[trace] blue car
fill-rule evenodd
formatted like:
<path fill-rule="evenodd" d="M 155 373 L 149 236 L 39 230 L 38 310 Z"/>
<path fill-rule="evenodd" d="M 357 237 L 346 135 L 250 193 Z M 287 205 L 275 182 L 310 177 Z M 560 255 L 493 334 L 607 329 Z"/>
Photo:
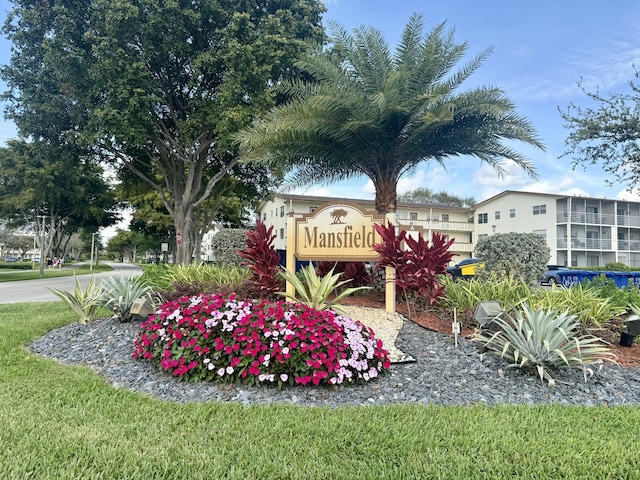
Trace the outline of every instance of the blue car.
<path fill-rule="evenodd" d="M 560 275 L 557 273 L 561 271 L 566 271 L 571 270 L 565 266 L 553 265 L 547 265 L 547 270 L 544 275 L 544 276 L 539 279 L 540 283 L 543 284 L 553 285 L 561 283 Z"/>

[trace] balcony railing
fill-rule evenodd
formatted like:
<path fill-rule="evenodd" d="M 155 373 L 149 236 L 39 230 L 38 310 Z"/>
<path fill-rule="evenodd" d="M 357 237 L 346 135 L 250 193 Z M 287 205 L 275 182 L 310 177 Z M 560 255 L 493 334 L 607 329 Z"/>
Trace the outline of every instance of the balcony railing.
<path fill-rule="evenodd" d="M 618 240 L 618 250 L 631 251 L 640 251 L 640 241 L 634 240 Z"/>
<path fill-rule="evenodd" d="M 570 240 L 570 245 L 571 249 L 576 250 L 612 250 L 612 243 L 610 239 L 596 239 L 580 237 L 575 237 Z M 563 249 L 567 249 L 568 245 L 566 239 L 557 239 L 557 247 Z"/>
<path fill-rule="evenodd" d="M 474 232 L 474 224 L 469 222 L 455 222 L 449 221 L 427 220 L 420 220 L 398 219 L 397 220 L 398 225 L 404 229 L 408 230 L 412 227 L 421 227 L 425 230 L 429 230 L 441 232 Z"/>
<path fill-rule="evenodd" d="M 640 227 L 640 216 L 621 215 L 617 215 L 617 223 L 620 227 L 621 226 Z"/>
<path fill-rule="evenodd" d="M 578 212 L 572 212 L 570 216 L 569 216 L 567 212 L 559 212 L 557 215 L 557 223 L 567 223 L 570 219 L 571 223 L 591 224 L 600 225 L 614 225 L 614 219 L 618 226 L 640 227 L 640 216 L 627 215 L 602 214 Z"/>
<path fill-rule="evenodd" d="M 613 214 L 585 213 L 586 212 L 571 212 L 570 217 L 567 212 L 561 212 L 557 214 L 557 223 L 567 223 L 569 218 L 571 223 L 593 224 L 600 225 L 614 225 L 615 218 L 617 217 Z"/>

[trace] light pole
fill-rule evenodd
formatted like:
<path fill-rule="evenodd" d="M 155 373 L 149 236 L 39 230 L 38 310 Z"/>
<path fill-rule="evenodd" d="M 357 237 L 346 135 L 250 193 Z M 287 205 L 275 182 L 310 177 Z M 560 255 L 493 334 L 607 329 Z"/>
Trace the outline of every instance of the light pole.
<path fill-rule="evenodd" d="M 96 233 L 92 233 L 91 252 L 90 266 L 90 270 L 91 272 L 93 271 L 94 257 L 94 253 L 95 237 Z"/>
<path fill-rule="evenodd" d="M 40 238 L 40 269 L 39 269 L 41 279 L 44 275 L 45 250 L 45 219 L 48 217 L 43 215 L 38 215 L 37 218 L 42 218 L 42 224 Z"/>

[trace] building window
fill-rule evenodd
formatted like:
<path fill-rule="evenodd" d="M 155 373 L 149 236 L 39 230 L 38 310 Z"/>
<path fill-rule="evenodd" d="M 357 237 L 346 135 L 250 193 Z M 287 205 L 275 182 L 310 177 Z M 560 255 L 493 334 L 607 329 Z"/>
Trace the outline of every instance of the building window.
<path fill-rule="evenodd" d="M 417 212 L 410 212 L 410 220 L 417 220 L 418 215 Z"/>
<path fill-rule="evenodd" d="M 486 213 L 481 213 L 483 214 L 478 214 L 478 223 L 480 224 L 484 224 L 488 223 L 488 214 Z"/>
<path fill-rule="evenodd" d="M 547 214 L 546 213 L 546 203 L 545 205 L 541 205 L 533 206 L 533 215 Z"/>
<path fill-rule="evenodd" d="M 500 211 L 495 211 L 495 216 L 493 217 L 497 220 L 501 219 L 500 218 Z"/>
<path fill-rule="evenodd" d="M 448 222 L 449 220 L 449 215 L 447 214 L 442 214 L 442 222 Z"/>
<path fill-rule="evenodd" d="M 547 234 L 546 229 L 541 229 L 539 230 L 533 230 L 533 233 L 542 236 L 546 241 Z"/>
<path fill-rule="evenodd" d="M 286 229 L 282 228 L 280 230 L 280 239 L 284 239 L 285 237 L 285 230 Z"/>
<path fill-rule="evenodd" d="M 263 221 L 266 221 L 266 213 L 267 212 L 263 213 Z"/>
<path fill-rule="evenodd" d="M 285 215 L 285 207 L 284 205 L 280 207 L 280 217 L 284 217 Z"/>
<path fill-rule="evenodd" d="M 509 212 L 509 217 L 511 218 L 515 218 L 516 214 L 516 213 L 515 209 L 510 209 Z"/>
<path fill-rule="evenodd" d="M 309 213 L 314 213 L 316 211 L 317 207 L 315 206 L 310 206 L 309 209 Z"/>

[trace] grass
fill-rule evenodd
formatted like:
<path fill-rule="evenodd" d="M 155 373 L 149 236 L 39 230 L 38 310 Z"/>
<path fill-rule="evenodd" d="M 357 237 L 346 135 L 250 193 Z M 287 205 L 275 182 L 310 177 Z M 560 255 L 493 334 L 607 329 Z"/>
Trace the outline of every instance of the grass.
<path fill-rule="evenodd" d="M 113 268 L 105 264 L 99 264 L 91 270 L 89 264 L 81 264 L 72 268 L 56 269 L 44 269 L 44 278 L 52 278 L 69 276 L 78 275 L 95 273 L 114 270 Z M 25 280 L 35 280 L 40 278 L 39 268 L 34 270 L 18 271 L 4 272 L 0 273 L 0 282 L 18 281 Z"/>
<path fill-rule="evenodd" d="M 261 479 L 516 478 L 640 478 L 640 442 L 637 433 L 640 411 L 637 407 L 486 406 L 450 407 L 405 405 L 380 407 L 311 408 L 292 406 L 245 406 L 221 403 L 184 404 L 170 403 L 108 385 L 99 375 L 83 367 L 61 365 L 28 352 L 23 346 L 51 329 L 74 321 L 74 316 L 62 302 L 0 305 L 0 430 L 0 479 L 73 479 L 82 478 Z"/>

